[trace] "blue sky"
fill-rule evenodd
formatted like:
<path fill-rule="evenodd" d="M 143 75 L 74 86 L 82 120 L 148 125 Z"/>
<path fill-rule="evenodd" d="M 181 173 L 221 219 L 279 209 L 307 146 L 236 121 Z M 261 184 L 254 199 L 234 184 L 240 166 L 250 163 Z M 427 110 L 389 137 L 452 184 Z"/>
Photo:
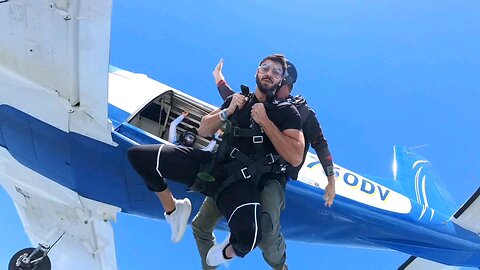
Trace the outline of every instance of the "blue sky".
<path fill-rule="evenodd" d="M 242 82 L 254 88 L 254 71 L 260 59 L 272 53 L 282 52 L 297 66 L 299 76 L 293 92 L 303 94 L 320 119 L 336 163 L 359 173 L 392 177 L 392 145 L 412 147 L 426 145 L 416 150 L 431 161 L 459 207 L 479 187 L 480 155 L 480 132 L 478 107 L 480 103 L 480 4 L 476 1 L 314 1 L 189 1 L 122 1 L 114 1 L 110 63 L 118 67 L 143 74 L 218 106 L 222 100 L 216 93 L 211 73 L 220 58 L 225 58 L 224 73 L 231 85 L 237 89 Z M 169 243 L 169 229 L 165 223 L 121 214 L 114 225 L 119 269 L 157 269 L 201 269 L 190 228 L 179 245 Z M 290 269 L 395 269 L 410 256 L 392 251 L 366 250 L 288 242 L 288 261 Z M 11 255 L 18 250 L 30 245 L 11 201 L 4 191 L 0 190 L 1 235 L 0 265 L 6 265 Z M 259 252 L 255 251 L 246 258 L 232 263 L 228 269 L 268 269 Z M 222 239 L 226 233 L 218 232 Z"/>

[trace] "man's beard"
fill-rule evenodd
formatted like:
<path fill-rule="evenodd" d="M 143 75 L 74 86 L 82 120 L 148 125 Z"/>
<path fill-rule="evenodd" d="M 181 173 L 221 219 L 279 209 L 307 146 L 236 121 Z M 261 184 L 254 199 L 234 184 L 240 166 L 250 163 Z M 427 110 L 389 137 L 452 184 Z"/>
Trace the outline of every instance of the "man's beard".
<path fill-rule="evenodd" d="M 260 76 L 257 75 L 256 78 L 256 83 L 259 90 L 264 94 L 268 95 L 270 92 L 272 96 L 276 91 L 278 87 L 279 86 L 274 84 L 272 87 L 267 87 L 263 86 L 261 81 Z"/>

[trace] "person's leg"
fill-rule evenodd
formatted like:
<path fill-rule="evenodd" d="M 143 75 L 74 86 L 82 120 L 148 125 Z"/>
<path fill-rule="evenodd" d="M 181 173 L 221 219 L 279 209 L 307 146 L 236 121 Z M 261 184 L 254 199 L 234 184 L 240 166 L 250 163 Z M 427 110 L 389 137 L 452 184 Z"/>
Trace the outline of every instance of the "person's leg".
<path fill-rule="evenodd" d="M 226 256 L 232 257 L 235 255 L 243 258 L 245 256 L 255 248 L 259 243 L 261 239 L 261 226 L 260 221 L 261 205 L 257 202 L 239 205 L 235 212 L 232 213 L 229 220 L 229 226 L 231 233 L 229 242 L 235 254 L 226 251 Z"/>
<path fill-rule="evenodd" d="M 154 145 L 140 145 L 131 147 L 128 151 L 128 156 L 129 160 L 138 173 L 142 176 L 148 188 L 153 191 L 158 192 L 163 192 L 167 187 L 167 182 L 163 179 L 167 179 L 190 186 L 193 184 L 197 176 L 197 174 L 202 163 L 210 161 L 212 157 L 212 153 L 186 147 L 162 144 Z"/>
<path fill-rule="evenodd" d="M 166 213 L 169 214 L 175 211 L 176 207 L 175 206 L 175 199 L 169 188 L 167 187 L 164 191 L 156 192 L 155 192 L 161 203 Z"/>
<path fill-rule="evenodd" d="M 214 200 L 210 197 L 206 197 L 196 216 L 194 218 L 192 222 L 192 226 L 194 237 L 196 241 L 198 251 L 201 258 L 202 269 L 207 270 L 214 269 L 218 268 L 210 266 L 206 263 L 206 259 L 208 251 L 215 245 L 215 237 L 213 231 L 216 225 L 222 216 L 222 215 L 215 204 Z"/>
<path fill-rule="evenodd" d="M 156 144 L 158 145 L 140 145 L 132 147 L 128 150 L 128 159 L 135 169 L 142 177 L 149 190 L 155 192 L 160 200 L 164 208 L 165 212 L 170 213 L 175 210 L 175 200 L 164 179 L 157 169 L 159 160 L 158 161 L 159 154 L 164 145 Z"/>
<path fill-rule="evenodd" d="M 263 209 L 262 216 L 262 241 L 259 243 L 259 247 L 262 251 L 263 256 L 266 262 L 275 270 L 282 270 L 286 260 L 286 246 L 284 238 L 280 231 L 280 215 L 285 206 L 285 196 L 284 187 L 276 179 L 270 179 L 265 185 L 263 189 L 260 193 L 262 208 Z"/>
<path fill-rule="evenodd" d="M 219 210 L 227 220 L 231 234 L 223 243 L 217 244 L 210 249 L 207 255 L 207 265 L 216 266 L 227 261 L 236 256 L 244 257 L 257 246 L 261 239 L 261 215 L 262 209 L 260 203 L 260 196 L 256 186 L 253 181 L 239 181 L 223 191 L 218 198 L 217 205 Z"/>
<path fill-rule="evenodd" d="M 130 148 L 128 152 L 128 157 L 131 163 L 137 171 L 143 178 L 149 190 L 154 191 L 161 202 L 165 210 L 165 218 L 172 228 L 172 233 L 171 242 L 179 242 L 182 238 L 186 228 L 191 211 L 191 204 L 188 198 L 181 200 L 175 199 L 168 188 L 164 177 L 177 182 L 185 184 L 189 186 L 194 182 L 200 166 L 200 161 L 208 159 L 208 154 L 204 154 L 189 148 L 181 147 L 177 147 L 170 145 L 159 144 L 157 145 L 141 145 Z M 187 169 L 179 169 L 180 166 L 189 168 Z"/>

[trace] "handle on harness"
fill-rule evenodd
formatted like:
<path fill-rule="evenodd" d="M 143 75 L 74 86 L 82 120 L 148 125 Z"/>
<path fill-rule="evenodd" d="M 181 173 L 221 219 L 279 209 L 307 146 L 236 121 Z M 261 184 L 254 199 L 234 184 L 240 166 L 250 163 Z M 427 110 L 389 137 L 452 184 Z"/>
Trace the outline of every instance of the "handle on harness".
<path fill-rule="evenodd" d="M 244 96 L 248 99 L 251 97 L 251 94 L 248 86 L 243 84 L 239 87 L 241 88 L 241 92 L 240 94 Z M 236 107 L 232 115 L 235 115 L 237 113 L 238 109 L 238 107 Z"/>
<path fill-rule="evenodd" d="M 241 88 L 241 94 L 247 97 L 250 95 L 250 91 L 248 86 L 243 84 L 239 87 Z"/>

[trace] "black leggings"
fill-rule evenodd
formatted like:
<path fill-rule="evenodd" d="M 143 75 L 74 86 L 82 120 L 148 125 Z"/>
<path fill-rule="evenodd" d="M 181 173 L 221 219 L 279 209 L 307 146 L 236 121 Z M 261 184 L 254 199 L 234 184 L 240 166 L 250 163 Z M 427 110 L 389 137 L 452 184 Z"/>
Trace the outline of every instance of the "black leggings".
<path fill-rule="evenodd" d="M 160 144 L 156 145 L 140 145 L 132 147 L 128 151 L 128 158 L 136 170 L 143 178 L 149 190 L 156 192 L 162 192 L 168 187 L 165 178 L 170 180 L 190 186 L 194 183 L 201 166 L 212 159 L 212 153 L 189 147 Z M 228 222 L 231 233 L 230 242 L 237 256 L 243 257 L 256 247 L 261 239 L 261 229 L 260 219 L 262 211 L 260 203 L 260 197 L 258 189 L 254 182 L 249 180 L 242 180 L 234 183 L 230 186 L 221 191 L 217 198 L 216 204 Z M 212 184 L 220 186 L 227 175 L 222 165 L 214 167 L 211 173 L 216 179 Z"/>
<path fill-rule="evenodd" d="M 162 144 L 155 145 L 140 145 L 132 147 L 128 151 L 128 157 L 131 163 L 137 171 L 143 178 L 149 190 L 156 192 L 162 192 L 167 188 L 167 184 L 165 178 L 190 186 L 194 183 L 195 179 L 200 167 L 201 162 L 211 160 L 211 153 L 204 151 L 188 147 Z"/>

